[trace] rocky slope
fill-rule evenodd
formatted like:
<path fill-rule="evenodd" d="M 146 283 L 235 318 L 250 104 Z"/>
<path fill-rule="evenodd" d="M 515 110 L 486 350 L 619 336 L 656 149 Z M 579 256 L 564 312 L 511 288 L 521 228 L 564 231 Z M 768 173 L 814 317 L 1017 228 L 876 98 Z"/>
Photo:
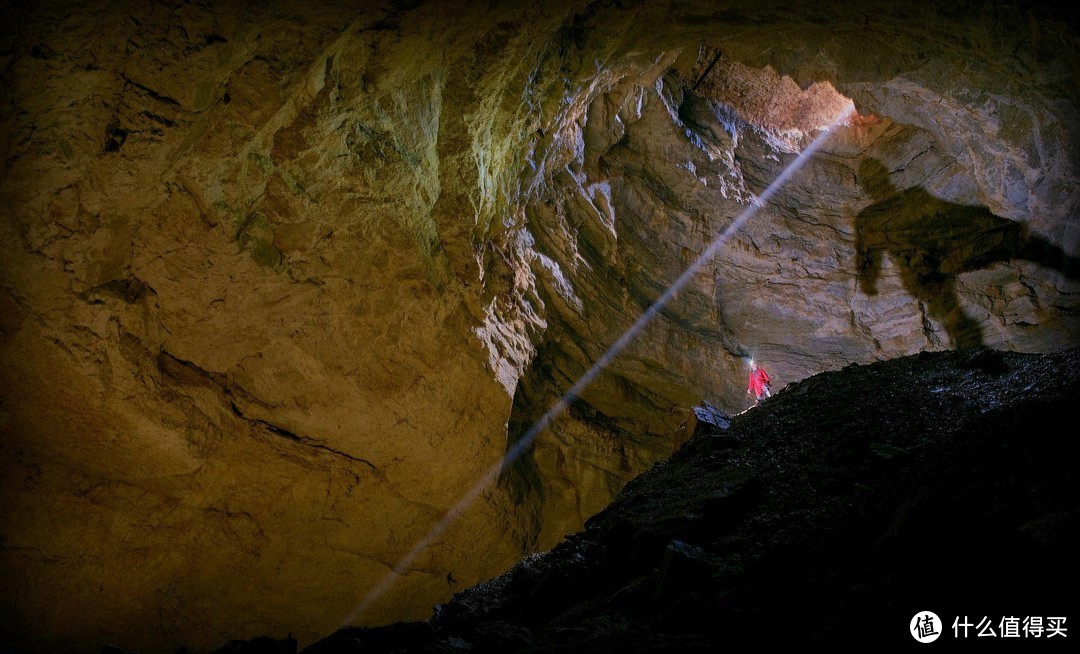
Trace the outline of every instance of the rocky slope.
<path fill-rule="evenodd" d="M 955 643 L 953 617 L 992 618 L 995 634 L 1003 617 L 1065 616 L 1065 638 L 1058 638 L 1057 649 L 1066 647 L 1078 603 L 1072 590 L 1080 579 L 1075 553 L 1080 541 L 1080 490 L 1076 477 L 1078 446 L 1071 429 L 1080 416 L 1080 349 L 1050 355 L 1023 355 L 982 349 L 921 355 L 823 373 L 792 385 L 732 421 L 729 430 L 705 429 L 673 455 L 628 484 L 614 502 L 551 552 L 527 558 L 508 573 L 457 595 L 428 621 L 369 630 L 346 629 L 303 650 L 307 654 L 349 652 L 561 652 L 714 651 L 731 646 L 816 645 L 894 650 L 917 643 L 906 632 L 915 613 L 930 610 L 946 622 L 943 640 Z M 1038 646 L 1056 647 L 1053 637 Z"/>
<path fill-rule="evenodd" d="M 72 650 L 109 641 L 148 651 L 217 647 L 224 640 L 292 630 L 306 643 L 348 622 L 369 625 L 427 618 L 433 605 L 575 532 L 629 480 L 685 442 L 689 408 L 703 399 L 731 413 L 744 408 L 744 357 L 756 353 L 781 385 L 853 363 L 976 344 L 1027 352 L 1054 351 L 1077 342 L 1078 69 L 1074 15 L 1042 5 L 989 2 L 937 9 L 905 2 L 807 2 L 786 9 L 759 2 L 410 2 L 118 3 L 49 1 L 0 8 L 0 213 L 0 642 Z M 508 471 L 404 567 L 403 558 L 632 322 L 838 115 L 844 116 L 814 157 L 699 270 L 671 303 Z M 354 609 L 389 572 L 395 581 L 361 616 Z"/>

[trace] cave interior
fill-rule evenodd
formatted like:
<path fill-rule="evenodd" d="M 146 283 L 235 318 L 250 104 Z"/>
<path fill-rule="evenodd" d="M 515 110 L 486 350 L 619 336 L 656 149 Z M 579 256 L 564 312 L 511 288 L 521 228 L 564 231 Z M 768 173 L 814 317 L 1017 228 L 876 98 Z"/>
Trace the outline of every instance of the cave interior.
<path fill-rule="evenodd" d="M 612 651 L 712 648 L 741 623 L 769 633 L 769 614 L 789 617 L 774 642 L 872 637 L 883 622 L 921 610 L 911 552 L 959 569 L 1031 557 L 1041 574 L 994 588 L 969 571 L 944 576 L 935 586 L 951 618 L 979 608 L 1065 617 L 1076 603 L 1043 602 L 1076 582 L 1078 494 L 1069 433 L 1076 415 L 1080 277 L 1080 58 L 1076 10 L 1040 2 L 771 2 L 680 0 L 509 2 L 395 0 L 83 2 L 46 0 L 0 8 L 0 132 L 4 145 L 0 244 L 0 652 L 146 652 L 401 651 Z M 769 372 L 772 396 L 757 403 L 747 390 L 751 359 Z"/>

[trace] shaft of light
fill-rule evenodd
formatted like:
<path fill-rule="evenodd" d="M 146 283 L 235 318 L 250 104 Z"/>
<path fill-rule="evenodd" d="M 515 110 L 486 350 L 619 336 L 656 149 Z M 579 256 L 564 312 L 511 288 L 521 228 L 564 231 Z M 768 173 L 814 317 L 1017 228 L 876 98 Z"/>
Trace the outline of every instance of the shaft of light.
<path fill-rule="evenodd" d="M 408 553 L 377 583 L 344 622 L 344 627 L 353 624 L 382 596 L 398 577 L 404 575 L 418 556 L 440 536 L 497 477 L 501 471 L 526 452 L 538 435 L 547 428 L 596 377 L 673 298 L 703 265 L 713 258 L 721 246 L 783 186 L 790 178 L 823 144 L 834 127 L 851 115 L 845 112 L 823 130 L 782 172 L 777 178 L 728 225 L 678 278 L 645 311 L 548 411 L 533 424 L 482 477 Z"/>

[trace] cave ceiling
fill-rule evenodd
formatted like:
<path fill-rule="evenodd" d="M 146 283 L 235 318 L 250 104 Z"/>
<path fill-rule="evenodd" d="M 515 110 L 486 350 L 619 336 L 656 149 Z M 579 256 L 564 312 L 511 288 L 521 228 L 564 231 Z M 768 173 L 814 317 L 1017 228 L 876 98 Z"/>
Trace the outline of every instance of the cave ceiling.
<path fill-rule="evenodd" d="M 216 646 L 230 637 L 292 632 L 309 641 L 353 619 L 370 625 L 428 616 L 432 605 L 576 531 L 628 481 L 683 443 L 691 407 L 704 401 L 732 414 L 746 408 L 746 359 L 763 361 L 778 389 L 819 372 L 925 351 L 980 346 L 1044 353 L 1075 344 L 1080 330 L 1076 276 L 1080 73 L 1074 16 L 1039 4 L 963 3 L 943 8 L 920 3 L 605 2 L 475 3 L 454 2 L 74 3 L 51 1 L 2 9 L 0 136 L 4 139 L 0 279 L 1 617 L 12 637 L 40 644 L 122 642 L 149 650 Z M 691 266 L 687 282 L 493 484 L 476 487 L 508 451 Z M 401 560 L 469 492 L 478 498 L 403 567 Z M 763 203 L 765 190 L 820 136 L 820 144 Z M 364 594 L 390 572 L 394 582 L 357 618 Z"/>

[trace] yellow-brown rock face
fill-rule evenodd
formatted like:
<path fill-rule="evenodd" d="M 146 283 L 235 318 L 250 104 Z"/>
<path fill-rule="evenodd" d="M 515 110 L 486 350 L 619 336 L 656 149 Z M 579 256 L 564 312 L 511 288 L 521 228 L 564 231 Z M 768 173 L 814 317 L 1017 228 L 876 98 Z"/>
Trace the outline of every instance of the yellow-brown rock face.
<path fill-rule="evenodd" d="M 757 2 L 711 3 L 370 3 L 45 3 L 3 9 L 0 222 L 0 646 L 97 651 L 107 642 L 146 652 L 211 649 L 230 639 L 291 632 L 307 643 L 348 621 L 370 624 L 427 617 L 433 604 L 575 531 L 627 481 L 681 444 L 689 407 L 703 400 L 732 412 L 745 408 L 745 356 L 764 361 L 778 388 L 819 371 L 913 352 L 981 344 L 1022 351 L 1050 351 L 1077 342 L 1078 139 L 1076 37 L 1067 22 L 1039 8 L 944 14 L 905 5 L 805 3 L 792 13 Z M 513 464 L 500 471 L 499 459 L 835 118 L 822 148 L 698 269 L 674 298 Z M 428 546 L 408 555 L 457 506 Z"/>

